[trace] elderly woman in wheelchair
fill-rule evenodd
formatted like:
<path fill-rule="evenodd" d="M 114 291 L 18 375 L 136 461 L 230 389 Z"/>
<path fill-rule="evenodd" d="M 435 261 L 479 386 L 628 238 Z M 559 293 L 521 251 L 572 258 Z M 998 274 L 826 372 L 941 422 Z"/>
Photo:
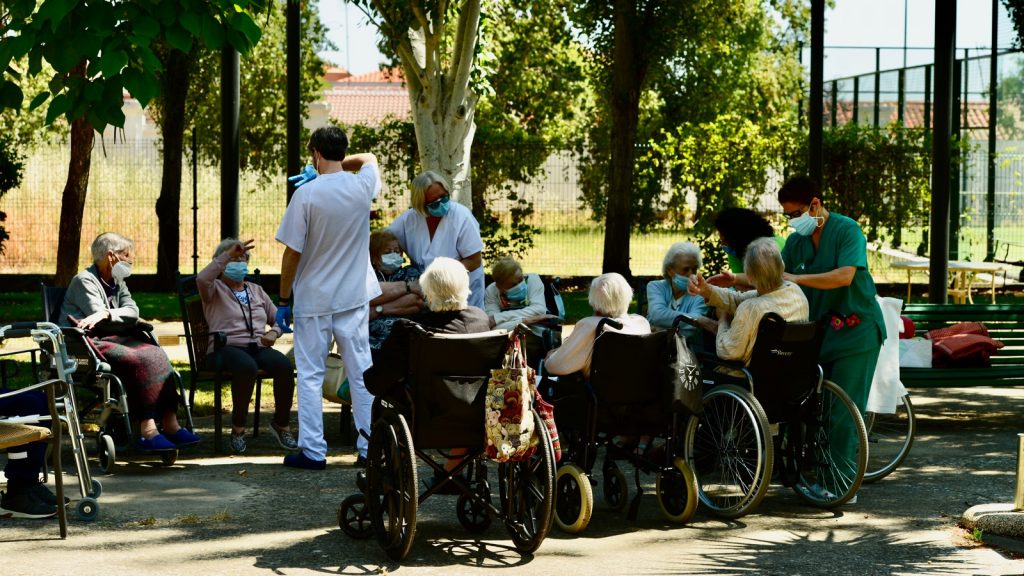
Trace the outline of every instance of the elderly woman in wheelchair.
<path fill-rule="evenodd" d="M 489 331 L 488 317 L 481 309 L 468 305 L 469 276 L 464 266 L 455 260 L 439 256 L 427 268 L 419 280 L 429 310 L 412 320 L 398 320 L 365 376 L 366 387 L 375 397 L 366 471 L 356 475 L 360 493 L 345 498 L 338 510 L 339 526 L 352 537 L 367 538 L 374 534 L 389 556 L 400 561 L 409 551 L 414 536 L 418 503 L 434 494 L 459 494 L 455 509 L 460 523 L 473 533 L 486 530 L 494 516 L 505 522 L 519 551 L 533 552 L 543 540 L 550 526 L 553 497 L 553 452 L 541 419 L 533 416 L 539 440 L 537 451 L 527 461 L 499 463 L 498 471 L 499 508 L 493 504 L 483 453 L 484 391 L 492 369 L 500 367 L 510 340 L 507 331 Z M 417 485 L 416 457 L 422 459 L 434 472 L 421 494 Z M 438 463 L 429 455 L 434 449 L 442 456 Z"/>
<path fill-rule="evenodd" d="M 705 394 L 703 415 L 699 422 L 693 422 L 687 436 L 687 459 L 693 464 L 700 486 L 700 500 L 716 515 L 732 519 L 750 512 L 759 504 L 767 490 L 775 463 L 781 464 L 779 479 L 812 504 L 830 508 L 854 499 L 866 464 L 866 437 L 859 414 L 849 397 L 836 385 L 824 379 L 817 361 L 826 325 L 807 321 L 809 305 L 801 289 L 783 278 L 784 266 L 776 241 L 762 237 L 748 245 L 744 259 L 745 275 L 755 289 L 744 293 L 710 285 L 699 274 L 690 279 L 689 290 L 719 310 L 720 322 L 715 340 L 717 356 L 702 355 L 704 382 L 714 384 Z M 854 416 L 855 435 L 862 440 L 858 454 L 852 461 L 830 446 L 831 422 Z"/>
<path fill-rule="evenodd" d="M 199 443 L 199 437 L 179 424 L 177 417 L 178 398 L 173 371 L 168 358 L 162 348 L 142 333 L 153 328 L 139 320 L 139 310 L 124 281 L 131 274 L 134 246 L 132 241 L 116 233 L 106 232 L 98 236 L 91 245 L 93 264 L 73 278 L 66 292 L 60 315 L 60 325 L 80 328 L 89 335 L 93 347 L 125 385 L 130 415 L 139 423 L 135 448 L 145 451 L 170 451 Z M 158 429 L 156 418 L 162 423 Z"/>

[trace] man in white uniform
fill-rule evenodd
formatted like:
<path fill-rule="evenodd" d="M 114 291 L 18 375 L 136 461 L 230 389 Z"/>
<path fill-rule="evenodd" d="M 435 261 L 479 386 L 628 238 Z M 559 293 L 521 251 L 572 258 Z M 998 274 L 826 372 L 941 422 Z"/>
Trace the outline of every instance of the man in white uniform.
<path fill-rule="evenodd" d="M 287 455 L 283 461 L 286 466 L 318 470 L 325 469 L 327 444 L 324 438 L 321 394 L 327 356 L 332 336 L 339 345 L 350 387 L 356 429 L 369 432 L 372 397 L 365 389 L 362 373 L 372 365 L 368 337 L 369 301 L 381 293 L 369 259 L 369 220 L 371 203 L 381 187 L 376 158 L 371 154 L 346 155 L 348 141 L 344 132 L 336 126 L 318 128 L 311 136 L 309 146 L 317 176 L 297 188 L 287 208 L 276 237 L 285 247 L 282 262 L 279 317 L 287 321 L 292 314 L 295 322 L 295 358 L 298 375 L 299 452 Z M 365 462 L 367 442 L 360 434 L 357 439 L 360 462 Z"/>

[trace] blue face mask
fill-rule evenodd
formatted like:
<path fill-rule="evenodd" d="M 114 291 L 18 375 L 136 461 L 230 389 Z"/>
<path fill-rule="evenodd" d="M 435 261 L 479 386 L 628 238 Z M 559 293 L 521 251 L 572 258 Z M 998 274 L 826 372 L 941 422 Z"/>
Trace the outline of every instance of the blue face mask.
<path fill-rule="evenodd" d="M 439 218 L 446 216 L 449 211 L 449 205 L 450 197 L 449 195 L 445 195 L 430 203 L 426 204 L 425 208 L 430 215 Z"/>
<path fill-rule="evenodd" d="M 398 253 L 389 253 L 381 255 L 381 269 L 385 272 L 390 274 L 399 269 L 404 264 L 404 257 Z"/>
<path fill-rule="evenodd" d="M 809 210 L 796 218 L 790 220 L 789 224 L 797 234 L 804 236 L 808 236 L 812 235 L 819 225 L 818 218 L 810 216 Z"/>
<path fill-rule="evenodd" d="M 248 272 L 248 267 L 246 262 L 232 261 L 227 264 L 224 271 L 224 275 L 234 281 L 239 282 L 243 281 Z"/>
<path fill-rule="evenodd" d="M 721 246 L 723 251 L 729 256 L 735 257 L 737 256 L 736 252 L 731 246 L 722 244 L 724 245 Z"/>
<path fill-rule="evenodd" d="M 673 285 L 678 291 L 686 292 L 687 290 L 689 278 L 675 274 L 673 276 Z"/>
<path fill-rule="evenodd" d="M 517 303 L 522 302 L 528 297 L 528 288 L 525 280 L 524 280 L 505 292 L 505 296 L 508 301 Z"/>

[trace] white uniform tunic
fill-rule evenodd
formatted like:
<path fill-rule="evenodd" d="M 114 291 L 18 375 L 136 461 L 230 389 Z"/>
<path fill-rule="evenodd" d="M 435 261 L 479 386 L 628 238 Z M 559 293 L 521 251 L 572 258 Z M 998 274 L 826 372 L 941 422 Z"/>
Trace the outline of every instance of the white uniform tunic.
<path fill-rule="evenodd" d="M 483 245 L 479 230 L 479 225 L 468 208 L 453 201 L 450 205 L 448 214 L 441 219 L 431 240 L 425 216 L 411 208 L 402 214 L 389 226 L 388 230 L 394 234 L 414 265 L 423 270 L 437 257 L 447 257 L 460 260 L 482 251 Z M 482 265 L 468 274 L 471 293 L 468 301 L 469 305 L 484 308 L 484 270 Z"/>
<path fill-rule="evenodd" d="M 332 338 L 336 341 L 344 362 L 352 398 L 353 415 L 357 429 L 369 432 L 373 397 L 366 391 L 362 374 L 372 365 L 368 337 L 368 302 L 382 293 L 369 260 L 369 218 L 371 202 L 381 188 L 378 168 L 373 165 L 364 165 L 358 173 L 341 172 L 322 175 L 297 189 L 286 211 L 276 236 L 277 240 L 301 254 L 293 285 L 295 328 L 295 352 L 299 422 L 298 445 L 308 459 L 325 461 L 327 448 L 323 432 L 322 385 L 327 354 Z M 366 456 L 367 440 L 359 434 L 357 447 L 361 455 Z"/>

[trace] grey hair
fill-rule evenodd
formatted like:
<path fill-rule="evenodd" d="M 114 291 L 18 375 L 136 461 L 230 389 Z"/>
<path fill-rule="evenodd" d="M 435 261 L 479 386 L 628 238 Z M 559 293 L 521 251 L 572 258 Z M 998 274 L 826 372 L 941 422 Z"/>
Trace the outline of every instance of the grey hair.
<path fill-rule="evenodd" d="M 606 273 L 597 277 L 592 281 L 589 292 L 588 301 L 596 315 L 613 318 L 620 317 L 626 314 L 633 295 L 633 290 L 624 277 L 617 273 Z"/>
<path fill-rule="evenodd" d="M 410 203 L 412 208 L 421 214 L 427 216 L 425 205 L 425 191 L 435 184 L 440 184 L 444 189 L 450 193 L 451 187 L 447 180 L 435 171 L 428 170 L 421 173 L 412 180 L 411 187 L 411 192 Z"/>
<path fill-rule="evenodd" d="M 428 306 L 433 312 L 464 310 L 468 305 L 468 298 L 470 293 L 468 272 L 462 262 L 446 257 L 438 257 L 430 264 L 419 278 L 419 282 Z"/>
<path fill-rule="evenodd" d="M 671 268 L 679 257 L 685 255 L 689 255 L 693 257 L 696 263 L 698 270 L 702 265 L 702 254 L 700 248 L 691 242 L 678 242 L 670 246 L 663 260 L 663 276 L 667 276 L 669 268 Z"/>
<path fill-rule="evenodd" d="M 104 232 L 97 236 L 91 244 L 91 252 L 94 262 L 99 262 L 104 259 L 108 252 L 118 253 L 134 248 L 134 242 L 124 236 L 111 232 Z"/>
<path fill-rule="evenodd" d="M 763 237 L 755 240 L 748 245 L 744 259 L 744 271 L 750 284 L 756 288 L 760 293 L 770 292 L 780 287 L 783 282 L 784 263 L 781 254 L 774 238 Z"/>
<path fill-rule="evenodd" d="M 222 240 L 217 246 L 212 258 L 216 258 L 236 245 L 241 245 L 242 243 L 239 239 L 230 237 L 229 237 Z M 249 259 L 249 254 L 247 251 L 245 254 L 247 262 Z"/>

